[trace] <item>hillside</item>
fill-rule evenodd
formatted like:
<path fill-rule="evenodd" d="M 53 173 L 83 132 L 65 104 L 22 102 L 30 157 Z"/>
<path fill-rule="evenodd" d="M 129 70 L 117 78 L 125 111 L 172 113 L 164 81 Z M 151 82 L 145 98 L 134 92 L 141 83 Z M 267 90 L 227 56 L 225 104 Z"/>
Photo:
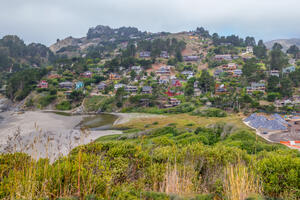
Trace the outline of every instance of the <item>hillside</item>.
<path fill-rule="evenodd" d="M 111 28 L 108 26 L 99 25 L 89 29 L 87 33 L 86 37 L 78 38 L 68 37 L 62 40 L 57 40 L 57 42 L 50 46 L 51 51 L 58 55 L 64 55 L 70 57 L 76 56 L 87 53 L 91 51 L 95 48 L 97 49 L 99 54 L 106 50 L 107 46 L 115 48 L 122 43 L 126 43 L 130 41 L 133 41 L 145 38 L 152 35 L 145 32 L 140 32 L 137 28 L 131 27 Z"/>
<path fill-rule="evenodd" d="M 290 39 L 279 39 L 266 42 L 265 44 L 268 49 L 271 49 L 275 43 L 278 43 L 282 45 L 284 51 L 286 51 L 289 47 L 293 45 L 298 45 L 296 46 L 300 47 L 300 39 L 294 38 Z"/>
<path fill-rule="evenodd" d="M 22 65 L 29 65 L 37 67 L 41 66 L 51 61 L 53 61 L 54 57 L 53 53 L 49 49 L 49 48 L 44 45 L 37 43 L 33 43 L 26 45 L 23 40 L 22 40 L 17 36 L 9 35 L 3 37 L 0 41 L 0 71 L 15 71 L 22 67 Z"/>

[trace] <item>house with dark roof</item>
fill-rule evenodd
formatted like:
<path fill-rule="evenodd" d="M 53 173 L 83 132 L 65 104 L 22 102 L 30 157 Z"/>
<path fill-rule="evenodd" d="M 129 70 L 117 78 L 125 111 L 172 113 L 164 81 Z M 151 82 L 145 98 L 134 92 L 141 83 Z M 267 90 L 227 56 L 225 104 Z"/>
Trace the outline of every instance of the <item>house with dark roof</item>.
<path fill-rule="evenodd" d="M 266 88 L 265 85 L 266 84 L 261 82 L 259 83 L 253 82 L 252 81 L 251 86 L 247 87 L 246 90 L 248 94 L 251 94 L 256 91 L 259 91 L 264 93 Z"/>
<path fill-rule="evenodd" d="M 160 76 L 158 81 L 160 85 L 161 84 L 169 84 L 170 78 L 169 76 Z"/>
<path fill-rule="evenodd" d="M 103 82 L 100 83 L 100 85 L 99 83 L 97 87 L 99 91 L 101 91 L 105 90 L 105 89 L 107 86 L 107 84 Z"/>
<path fill-rule="evenodd" d="M 169 58 L 169 55 L 167 51 L 161 51 L 160 57 L 163 58 L 167 58 L 165 59 Z"/>
<path fill-rule="evenodd" d="M 137 93 L 138 89 L 138 87 L 136 86 L 132 86 L 128 85 L 126 86 L 125 87 L 125 91 L 131 93 Z"/>
<path fill-rule="evenodd" d="M 275 76 L 279 77 L 280 73 L 279 70 L 273 70 L 269 71 L 269 73 L 270 76 Z"/>
<path fill-rule="evenodd" d="M 74 84 L 72 82 L 66 81 L 67 82 L 63 82 L 59 83 L 59 87 L 61 88 L 68 89 L 72 89 Z"/>
<path fill-rule="evenodd" d="M 143 86 L 142 91 L 143 94 L 152 94 L 152 87 L 150 86 Z"/>
<path fill-rule="evenodd" d="M 221 60 L 230 61 L 232 60 L 232 56 L 229 54 L 225 54 L 227 55 L 215 55 L 214 59 L 218 61 L 223 61 Z"/>
<path fill-rule="evenodd" d="M 169 102 L 173 107 L 177 106 L 181 104 L 181 101 L 175 98 L 170 98 Z"/>
<path fill-rule="evenodd" d="M 142 58 L 150 58 L 151 56 L 151 52 L 149 51 L 143 51 L 139 53 L 139 57 Z"/>
<path fill-rule="evenodd" d="M 170 75 L 171 74 L 170 67 L 171 66 L 163 66 L 159 68 L 156 72 L 156 73 L 158 76 L 163 75 Z"/>
<path fill-rule="evenodd" d="M 186 62 L 196 62 L 201 58 L 198 56 L 194 56 L 190 55 L 192 56 L 183 56 L 183 60 Z"/>

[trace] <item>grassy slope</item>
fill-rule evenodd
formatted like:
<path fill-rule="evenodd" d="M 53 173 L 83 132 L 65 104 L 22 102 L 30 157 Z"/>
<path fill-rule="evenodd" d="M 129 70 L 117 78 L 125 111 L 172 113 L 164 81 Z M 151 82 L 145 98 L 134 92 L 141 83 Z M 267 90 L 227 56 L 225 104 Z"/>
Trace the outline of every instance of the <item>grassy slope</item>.
<path fill-rule="evenodd" d="M 155 118 L 155 117 L 147 119 L 140 118 L 125 124 L 120 125 L 116 126 L 120 128 L 122 127 L 126 127 L 134 129 L 144 130 L 148 128 L 158 128 L 163 127 L 170 124 L 176 125 L 177 128 L 185 128 L 189 127 L 194 129 L 200 126 L 206 126 L 220 122 L 230 123 L 240 129 L 252 130 L 242 122 L 243 115 L 231 114 L 226 117 L 222 118 L 212 118 L 204 117 L 192 116 L 188 114 L 170 114 L 168 115 L 164 115 L 167 117 L 163 118 Z M 154 125 L 153 124 L 154 122 L 158 122 L 158 124 Z M 145 125 L 150 125 L 146 128 Z M 193 126 L 190 125 L 193 124 Z"/>

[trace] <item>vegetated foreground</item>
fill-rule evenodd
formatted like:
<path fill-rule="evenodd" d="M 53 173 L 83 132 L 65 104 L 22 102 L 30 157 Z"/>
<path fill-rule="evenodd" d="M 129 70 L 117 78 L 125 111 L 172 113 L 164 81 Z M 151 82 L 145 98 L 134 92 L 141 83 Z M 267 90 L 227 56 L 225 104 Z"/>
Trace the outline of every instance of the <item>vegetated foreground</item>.
<path fill-rule="evenodd" d="M 104 26 L 98 26 L 89 30 L 86 37 L 76 39 L 71 37 L 56 43 L 49 48 L 39 44 L 27 45 L 16 36 L 5 36 L 0 41 L 0 92 L 12 102 L 0 100 L 0 112 L 10 110 L 11 103 L 14 111 L 58 110 L 76 114 L 109 112 L 162 114 L 160 117 L 136 119 L 115 127 L 124 130 L 125 134 L 103 137 L 89 145 L 77 147 L 68 155 L 52 163 L 50 159 L 40 159 L 36 161 L 25 154 L 17 153 L 0 155 L 0 199 L 7 199 L 180 199 L 226 199 L 230 200 L 259 199 L 300 199 L 300 161 L 299 152 L 289 149 L 282 145 L 268 143 L 256 135 L 240 119 L 252 116 L 247 124 L 257 129 L 267 139 L 292 145 L 299 136 L 300 111 L 300 51 L 297 45 L 290 46 L 286 52 L 280 43 L 275 43 L 271 49 L 267 49 L 262 39 L 256 42 L 254 37 L 248 36 L 244 39 L 236 35 L 220 36 L 216 33 L 211 34 L 202 27 L 194 31 L 178 33 L 147 33 L 131 27 L 114 29 Z M 258 117 L 252 114 L 258 112 L 266 113 L 266 117 Z M 60 129 L 55 123 L 51 128 Z M 45 144 L 45 154 L 49 150 Z M 280 112 L 281 115 L 268 115 Z M 71 125 L 65 121 L 63 125 Z"/>
<path fill-rule="evenodd" d="M 186 124 L 184 128 L 182 124 L 171 123 L 167 126 L 161 125 L 159 121 L 152 122 L 144 125 L 150 129 L 141 131 L 132 125 L 126 124 L 130 129 L 125 130 L 123 135 L 117 135 L 105 136 L 88 145 L 77 147 L 69 155 L 58 160 L 51 165 L 47 159 L 33 160 L 28 156 L 20 153 L 0 155 L 0 199 L 7 199 L 155 199 L 265 199 L 269 198 L 300 199 L 300 163 L 299 152 L 288 149 L 281 145 L 267 143 L 257 138 L 250 130 L 239 129 L 234 125 L 219 122 L 208 127 L 199 127 L 192 124 Z"/>

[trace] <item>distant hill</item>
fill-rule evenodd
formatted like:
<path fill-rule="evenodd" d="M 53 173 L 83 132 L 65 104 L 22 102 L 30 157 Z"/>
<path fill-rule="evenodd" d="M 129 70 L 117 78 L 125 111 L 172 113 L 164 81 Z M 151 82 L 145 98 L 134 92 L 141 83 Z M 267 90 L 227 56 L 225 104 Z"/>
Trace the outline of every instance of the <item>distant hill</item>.
<path fill-rule="evenodd" d="M 28 65 L 38 67 L 43 65 L 53 60 L 55 56 L 49 48 L 44 45 L 37 43 L 33 43 L 26 45 L 23 40 L 21 40 L 18 36 L 12 35 L 8 35 L 0 39 L 0 72 L 5 71 L 17 70 L 22 65 Z"/>
<path fill-rule="evenodd" d="M 294 39 L 279 39 L 266 42 L 265 44 L 269 50 L 270 49 L 271 49 L 275 43 L 278 43 L 282 45 L 283 46 L 283 50 L 286 51 L 289 47 L 293 45 L 297 45 L 300 49 L 300 39 L 292 38 Z"/>
<path fill-rule="evenodd" d="M 89 29 L 87 33 L 86 37 L 78 38 L 69 37 L 62 40 L 58 40 L 55 44 L 51 45 L 50 48 L 53 53 L 57 55 L 64 55 L 69 57 L 76 56 L 87 53 L 88 50 L 95 49 L 100 53 L 105 50 L 104 48 L 110 47 L 114 48 L 124 42 L 133 41 L 146 38 L 152 34 L 145 32 L 140 31 L 136 28 L 132 27 L 123 27 L 114 29 L 107 26 L 98 25 L 98 26 Z"/>

